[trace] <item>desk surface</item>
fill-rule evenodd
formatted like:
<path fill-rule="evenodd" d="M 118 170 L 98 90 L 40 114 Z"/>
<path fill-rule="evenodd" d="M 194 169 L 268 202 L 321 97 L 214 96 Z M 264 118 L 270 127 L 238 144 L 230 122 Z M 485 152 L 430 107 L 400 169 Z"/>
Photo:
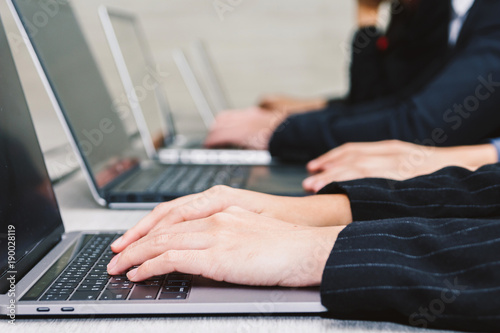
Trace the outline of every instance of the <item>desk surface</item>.
<path fill-rule="evenodd" d="M 389 323 L 342 321 L 322 318 L 318 316 L 229 316 L 214 316 L 210 317 L 159 317 L 147 318 L 143 317 L 111 318 L 53 319 L 18 319 L 14 327 L 4 322 L 0 322 L 0 332 L 78 332 L 107 333 L 112 331 L 121 333 L 132 332 L 218 332 L 256 333 L 261 332 L 425 332 L 428 331 Z M 148 213 L 147 211 L 113 211 L 99 207 L 93 200 L 81 172 L 62 183 L 56 186 L 56 192 L 62 212 L 65 225 L 67 231 L 104 229 L 108 230 L 127 229 L 133 226 L 137 221 Z"/>

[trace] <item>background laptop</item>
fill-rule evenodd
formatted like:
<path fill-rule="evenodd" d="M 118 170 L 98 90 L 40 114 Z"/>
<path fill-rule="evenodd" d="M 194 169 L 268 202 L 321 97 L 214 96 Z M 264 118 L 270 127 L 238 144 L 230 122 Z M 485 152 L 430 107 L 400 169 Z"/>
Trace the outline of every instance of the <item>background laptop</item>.
<path fill-rule="evenodd" d="M 201 39 L 199 39 L 191 43 L 190 51 L 191 57 L 196 65 L 198 71 L 194 71 L 194 67 L 188 59 L 182 49 L 177 49 L 173 51 L 173 56 L 177 66 L 192 97 L 197 107 L 199 112 L 205 120 L 206 125 L 210 125 L 220 111 L 231 109 L 231 107 L 220 79 L 215 70 L 213 63 L 206 46 Z"/>
<path fill-rule="evenodd" d="M 0 314 L 9 315 L 9 305 L 15 303 L 15 315 L 97 315 L 214 313 L 323 312 L 318 288 L 297 289 L 277 288 L 255 288 L 218 283 L 196 276 L 175 273 L 167 276 L 158 276 L 141 283 L 132 283 L 123 276 L 108 277 L 105 266 L 113 256 L 108 246 L 120 233 L 79 232 L 65 233 L 63 223 L 37 139 L 28 108 L 14 64 L 3 26 L 0 21 L 0 220 L 0 248 L 7 249 L 9 245 L 7 236 L 15 237 L 15 260 L 9 260 L 5 249 L 0 258 Z M 273 295 L 280 294 L 280 301 L 276 302 Z M 15 295 L 8 292 L 15 289 Z"/>
<path fill-rule="evenodd" d="M 132 209 L 150 209 L 159 203 L 188 194 L 199 192 L 218 184 L 222 184 L 271 194 L 294 195 L 306 195 L 300 183 L 308 175 L 304 166 L 279 165 L 250 167 L 229 165 L 164 165 L 148 159 L 141 140 L 134 140 L 127 134 L 124 125 L 114 107 L 109 93 L 69 3 L 59 4 L 57 14 L 52 17 L 43 28 L 38 29 L 36 33 L 30 33 L 31 24 L 30 19 L 44 8 L 41 3 L 27 0 L 8 0 L 9 5 L 47 92 L 78 157 L 94 198 L 100 204 L 111 208 Z"/>
<path fill-rule="evenodd" d="M 234 164 L 267 165 L 271 163 L 271 157 L 268 151 L 225 149 L 201 149 L 206 134 L 194 138 L 177 135 L 175 125 L 175 117 L 171 112 L 160 82 L 145 79 L 160 76 L 155 73 L 157 68 L 143 32 L 136 16 L 121 10 L 113 9 L 102 6 L 99 9 L 99 15 L 123 85 L 149 157 L 167 163 L 177 162 L 203 164 Z M 203 120 L 208 130 L 214 119 L 210 106 L 206 104 L 198 107 Z M 137 87 L 144 88 L 145 84 L 150 89 L 141 89 L 137 93 Z M 206 115 L 208 111 L 208 119 Z"/>
<path fill-rule="evenodd" d="M 191 44 L 191 52 L 199 70 L 198 71 L 208 96 L 209 96 L 212 108 L 212 112 L 214 115 L 221 110 L 227 110 L 233 107 L 230 104 L 220 78 L 215 69 L 212 59 L 204 42 L 200 38 Z"/>

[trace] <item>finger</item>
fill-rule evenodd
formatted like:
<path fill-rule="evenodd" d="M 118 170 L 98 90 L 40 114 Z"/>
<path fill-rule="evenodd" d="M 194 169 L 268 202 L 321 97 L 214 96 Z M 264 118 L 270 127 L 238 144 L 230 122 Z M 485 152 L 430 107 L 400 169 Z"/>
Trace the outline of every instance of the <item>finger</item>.
<path fill-rule="evenodd" d="M 168 251 L 160 255 L 145 262 L 137 268 L 128 272 L 127 276 L 131 281 L 136 282 L 145 280 L 154 276 L 158 276 L 175 272 L 179 272 L 187 274 L 199 275 L 203 275 L 204 272 L 208 272 L 210 267 L 210 261 L 205 250 L 192 250 L 178 251 L 174 250 L 172 251 Z"/>
<path fill-rule="evenodd" d="M 387 152 L 391 149 L 383 143 L 379 142 L 372 143 L 374 142 L 364 143 L 361 142 L 357 143 L 350 143 L 344 144 L 336 148 L 309 162 L 307 166 L 309 172 L 313 173 L 325 170 L 329 166 L 340 163 L 344 158 L 354 158 L 361 155 L 373 155 L 380 154 L 383 152 Z"/>
<path fill-rule="evenodd" d="M 191 206 L 198 206 L 204 199 L 223 194 L 220 188 L 215 187 L 201 193 L 190 195 L 176 199 L 172 201 L 163 203 L 159 205 L 149 214 L 145 217 L 135 226 L 129 230 L 121 237 L 114 242 L 111 246 L 112 250 L 116 253 L 118 253 L 132 243 L 143 237 L 162 220 L 167 216 L 171 217 L 171 221 L 181 220 L 177 222 L 182 222 L 183 216 L 178 212 L 171 214 L 171 211 L 179 207 L 183 207 L 191 203 Z"/>
<path fill-rule="evenodd" d="M 238 138 L 232 134 L 231 130 L 219 129 L 215 130 L 212 130 L 207 136 L 204 142 L 204 147 L 208 148 L 212 148 L 221 147 L 237 144 Z"/>
<path fill-rule="evenodd" d="M 185 222 L 171 225 L 169 224 L 163 225 L 159 225 L 153 229 L 144 237 L 131 244 L 124 250 L 133 251 L 137 250 L 141 246 L 150 242 L 157 237 L 164 235 L 169 235 L 190 233 L 194 233 L 205 232 L 213 226 L 211 222 L 210 224 L 206 219 L 197 219 Z"/>
<path fill-rule="evenodd" d="M 320 174 L 318 175 L 312 176 L 308 178 L 303 181 L 303 187 L 306 191 L 316 193 L 331 182 L 332 181 L 325 180 L 327 179 L 324 174 Z"/>
<path fill-rule="evenodd" d="M 212 215 L 223 210 L 228 207 L 241 201 L 243 205 L 247 205 L 253 201 L 245 199 L 253 193 L 247 191 L 234 189 L 226 186 L 215 186 L 208 190 L 201 193 L 187 196 L 158 206 L 145 218 L 136 226 L 125 233 L 121 238 L 112 244 L 112 250 L 116 253 L 123 251 L 126 247 L 140 239 L 160 226 L 172 225 L 187 221 L 201 219 Z M 248 193 L 245 195 L 241 194 Z"/>
<path fill-rule="evenodd" d="M 162 254 L 167 251 L 176 250 L 196 250 L 208 248 L 213 240 L 213 238 L 209 233 L 203 232 L 198 232 L 194 233 L 180 233 L 176 234 L 168 233 L 158 234 L 141 239 L 138 243 L 134 243 L 113 259 L 108 266 L 108 273 L 112 275 L 120 274 L 131 267 L 145 262 Z"/>
<path fill-rule="evenodd" d="M 317 193 L 325 187 L 333 182 L 347 181 L 360 178 L 364 178 L 363 173 L 354 167 L 335 167 L 335 168 L 324 171 L 308 178 L 303 181 L 303 186 L 305 190 Z"/>
<path fill-rule="evenodd" d="M 322 170 L 323 165 L 326 163 L 331 162 L 332 158 L 333 160 L 337 154 L 337 148 L 330 151 L 311 161 L 307 164 L 307 170 L 312 173 L 318 172 Z"/>
<path fill-rule="evenodd" d="M 125 248 L 132 243 L 145 236 L 156 224 L 160 222 L 163 216 L 167 215 L 170 210 L 175 207 L 183 204 L 188 201 L 193 200 L 193 197 L 200 194 L 196 194 L 180 198 L 167 203 L 160 204 L 149 214 L 145 217 L 137 224 L 132 228 L 127 231 L 123 236 L 118 239 L 111 245 L 111 249 L 116 253 L 120 252 Z"/>

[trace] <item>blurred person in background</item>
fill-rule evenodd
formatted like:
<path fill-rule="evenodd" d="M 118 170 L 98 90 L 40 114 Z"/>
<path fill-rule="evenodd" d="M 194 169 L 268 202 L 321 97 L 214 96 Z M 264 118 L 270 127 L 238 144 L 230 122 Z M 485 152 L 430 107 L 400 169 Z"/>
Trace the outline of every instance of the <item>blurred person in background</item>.
<path fill-rule="evenodd" d="M 206 142 L 209 147 L 232 145 L 260 149 L 269 149 L 273 155 L 286 161 L 307 162 L 347 142 L 369 142 L 395 139 L 427 146 L 461 146 L 486 143 L 492 138 L 500 137 L 500 114 L 497 109 L 500 102 L 500 16 L 493 14 L 500 10 L 500 3 L 493 0 L 416 0 L 394 1 L 391 6 L 391 20 L 386 33 L 377 28 L 379 7 L 383 0 L 358 0 L 358 30 L 353 38 L 350 89 L 345 98 L 327 100 L 323 99 L 302 100 L 284 96 L 264 98 L 259 106 L 237 112 L 225 112 L 219 116 Z M 312 173 L 323 170 L 310 166 Z M 491 163 L 490 153 L 483 164 Z M 433 172 L 440 167 L 429 167 Z"/>

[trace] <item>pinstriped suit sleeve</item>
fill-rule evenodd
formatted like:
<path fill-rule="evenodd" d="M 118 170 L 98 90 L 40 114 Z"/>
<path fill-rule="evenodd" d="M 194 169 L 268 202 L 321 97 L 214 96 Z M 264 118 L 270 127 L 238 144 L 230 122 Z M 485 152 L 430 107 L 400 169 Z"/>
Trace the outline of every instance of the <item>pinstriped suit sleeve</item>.
<path fill-rule="evenodd" d="M 458 168 L 448 168 L 431 175 L 401 182 L 373 179 L 331 184 L 321 193 L 347 193 L 350 198 L 355 221 L 340 234 L 325 268 L 321 287 L 322 301 L 332 315 L 339 318 L 393 321 L 417 327 L 427 327 L 475 331 L 500 331 L 500 212 L 500 165 L 489 165 L 474 173 Z"/>
<path fill-rule="evenodd" d="M 400 218 L 395 219 L 360 222 L 353 223 L 340 234 L 324 271 L 321 289 L 322 301 L 333 317 L 347 319 L 361 319 L 399 322 L 410 326 L 473 331 L 500 332 L 500 219 L 459 219 L 451 218 L 441 219 Z"/>
<path fill-rule="evenodd" d="M 413 216 L 417 217 L 444 218 L 450 217 L 469 218 L 477 218 L 495 216 L 500 216 L 500 164 L 486 166 L 474 172 L 456 167 L 447 168 L 430 175 L 419 177 L 401 182 L 382 179 L 365 179 L 339 183 L 332 183 L 318 193 L 345 193 L 349 197 L 354 220 L 359 221 Z"/>

